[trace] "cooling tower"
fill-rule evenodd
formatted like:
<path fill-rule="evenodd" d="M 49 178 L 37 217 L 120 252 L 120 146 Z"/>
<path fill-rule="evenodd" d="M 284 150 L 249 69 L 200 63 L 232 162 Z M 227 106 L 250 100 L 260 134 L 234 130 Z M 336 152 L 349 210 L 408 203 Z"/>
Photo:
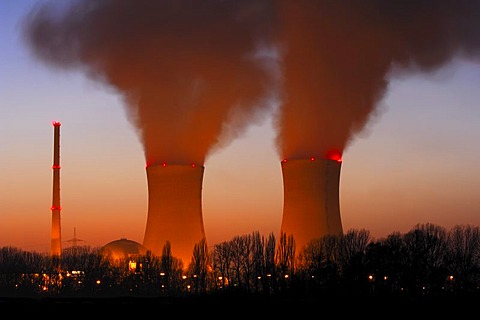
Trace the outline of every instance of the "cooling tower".
<path fill-rule="evenodd" d="M 283 214 L 281 226 L 281 232 L 287 235 L 293 235 L 296 245 L 297 251 L 302 249 L 308 242 L 326 235 L 339 235 L 343 233 L 340 214 L 339 187 L 341 164 L 341 160 L 319 159 L 315 159 L 311 159 L 285 160 L 281 162 L 284 188 L 284 201 Z"/>
<path fill-rule="evenodd" d="M 202 188 L 204 167 L 192 165 L 163 165 L 149 165 L 146 170 L 148 183 L 148 213 L 143 245 L 156 255 L 160 256 L 166 242 L 170 240 L 172 256 L 182 259 L 185 269 L 190 262 L 195 244 L 199 243 L 205 236 L 202 212 Z"/>

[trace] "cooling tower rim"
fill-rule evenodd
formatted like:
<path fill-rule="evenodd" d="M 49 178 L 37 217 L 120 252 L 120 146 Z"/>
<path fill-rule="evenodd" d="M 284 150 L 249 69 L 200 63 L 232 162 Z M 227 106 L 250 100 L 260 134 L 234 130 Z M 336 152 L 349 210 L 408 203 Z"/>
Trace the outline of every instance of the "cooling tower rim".
<path fill-rule="evenodd" d="M 285 158 L 280 162 L 282 166 L 287 164 L 290 163 L 297 163 L 295 164 L 304 163 L 337 163 L 341 166 L 342 161 L 340 161 L 333 159 L 318 157 L 311 157 L 309 158 L 295 158 L 289 159 Z"/>
<path fill-rule="evenodd" d="M 158 168 L 160 169 L 165 168 L 188 168 L 197 169 L 199 168 L 202 169 L 206 167 L 202 164 L 201 165 L 196 163 L 184 164 L 178 164 L 174 163 L 172 164 L 164 162 L 162 163 L 160 163 L 150 164 L 146 166 L 146 170 L 154 170 Z"/>

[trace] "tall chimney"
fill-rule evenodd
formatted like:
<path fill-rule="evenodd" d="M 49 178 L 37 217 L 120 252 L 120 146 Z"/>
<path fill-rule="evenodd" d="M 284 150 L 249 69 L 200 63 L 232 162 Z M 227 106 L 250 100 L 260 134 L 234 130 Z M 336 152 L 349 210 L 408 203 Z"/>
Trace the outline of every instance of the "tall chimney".
<path fill-rule="evenodd" d="M 161 255 L 163 248 L 167 241 L 170 241 L 172 255 L 182 260 L 186 269 L 193 255 L 194 246 L 204 239 L 205 235 L 202 211 L 202 189 L 204 166 L 190 165 L 162 164 L 147 166 L 146 170 L 148 183 L 148 213 L 143 245 L 157 255 Z"/>
<path fill-rule="evenodd" d="M 341 160 L 321 159 L 312 159 L 307 159 L 283 160 L 281 163 L 284 188 L 284 201 L 283 214 L 281 226 L 281 232 L 287 235 L 293 235 L 296 245 L 296 250 L 301 250 L 309 241 L 320 238 L 326 235 L 340 235 L 343 233 L 340 213 L 339 192 L 339 185 L 341 165 Z"/>
<path fill-rule="evenodd" d="M 53 257 L 55 255 L 60 256 L 62 251 L 61 242 L 61 227 L 60 214 L 61 210 L 60 201 L 60 129 L 61 123 L 57 121 L 52 121 L 54 129 L 54 141 L 53 164 L 52 168 L 53 170 L 53 193 L 51 210 L 52 212 L 51 237 L 51 246 L 50 253 Z"/>

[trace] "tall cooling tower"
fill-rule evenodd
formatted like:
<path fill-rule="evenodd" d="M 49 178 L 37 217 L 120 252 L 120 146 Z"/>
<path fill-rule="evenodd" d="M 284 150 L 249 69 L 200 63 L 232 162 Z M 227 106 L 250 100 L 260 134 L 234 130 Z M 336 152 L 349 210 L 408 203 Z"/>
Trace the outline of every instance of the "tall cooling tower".
<path fill-rule="evenodd" d="M 195 244 L 199 243 L 205 236 L 202 209 L 202 187 L 204 170 L 204 166 L 163 164 L 148 166 L 146 170 L 148 183 L 148 213 L 143 245 L 156 255 L 160 256 L 166 242 L 170 240 L 172 256 L 182 259 L 185 269 L 190 262 Z"/>
<path fill-rule="evenodd" d="M 308 242 L 326 235 L 339 235 L 343 234 L 340 212 L 339 189 L 341 161 L 326 159 L 313 159 L 307 159 L 285 160 L 281 162 L 284 188 L 284 201 L 283 214 L 281 226 L 281 232 L 287 235 L 293 235 L 296 245 L 297 251 L 302 249 Z"/>

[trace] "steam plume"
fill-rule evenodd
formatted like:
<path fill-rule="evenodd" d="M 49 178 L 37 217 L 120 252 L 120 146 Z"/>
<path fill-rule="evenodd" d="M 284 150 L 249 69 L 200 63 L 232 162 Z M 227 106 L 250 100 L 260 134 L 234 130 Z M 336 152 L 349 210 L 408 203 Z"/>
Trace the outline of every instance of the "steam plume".
<path fill-rule="evenodd" d="M 129 115 L 138 129 L 144 144 L 147 162 L 202 162 L 213 147 L 224 145 L 272 104 L 266 102 L 276 84 L 275 72 L 265 62 L 271 63 L 275 59 L 255 57 L 259 45 L 280 48 L 282 84 L 280 111 L 278 115 L 278 147 L 281 158 L 323 157 L 333 150 L 339 157 L 375 115 L 389 85 L 389 80 L 399 72 L 430 72 L 446 65 L 456 57 L 477 58 L 480 53 L 480 1 L 476 0 L 344 0 L 340 1 L 324 0 L 169 0 L 157 1 L 101 0 L 78 0 L 63 8 L 57 2 L 49 4 L 43 2 L 27 17 L 25 26 L 27 42 L 42 61 L 61 68 L 83 68 L 91 77 L 108 84 L 124 95 Z"/>
<path fill-rule="evenodd" d="M 269 57 L 261 54 L 262 41 L 269 32 L 272 10 L 270 1 L 241 0 L 165 0 L 161 1 L 141 0 L 86 0 L 72 2 L 63 6 L 58 1 L 38 3 L 25 19 L 24 27 L 27 43 L 38 58 L 49 65 L 62 69 L 81 69 L 94 79 L 109 85 L 124 96 L 128 115 L 138 131 L 144 146 L 147 164 L 167 162 L 184 163 L 202 163 L 213 147 L 229 143 L 228 138 L 233 138 L 243 127 L 270 106 L 265 102 L 274 79 L 268 67 Z"/>
<path fill-rule="evenodd" d="M 389 77 L 397 72 L 432 71 L 448 63 L 455 57 L 472 58 L 480 56 L 480 2 L 469 0 L 447 0 L 443 1 L 427 0 L 369 0 L 365 1 L 349 0 L 335 1 L 277 0 L 280 23 L 278 34 L 282 49 L 283 99 L 280 116 L 278 120 L 279 130 L 278 142 L 281 156 L 287 158 L 304 158 L 314 156 L 325 156 L 334 149 L 341 154 L 357 134 L 363 130 L 371 118 L 375 116 L 378 104 L 388 88 Z"/>

